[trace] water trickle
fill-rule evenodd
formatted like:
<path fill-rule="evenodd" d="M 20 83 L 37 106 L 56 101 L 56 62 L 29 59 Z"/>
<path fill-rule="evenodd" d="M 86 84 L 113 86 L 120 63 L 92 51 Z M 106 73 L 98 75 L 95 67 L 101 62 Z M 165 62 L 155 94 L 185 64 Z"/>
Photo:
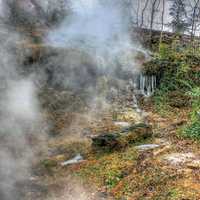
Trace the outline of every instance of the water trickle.
<path fill-rule="evenodd" d="M 135 111 L 143 118 L 145 118 L 146 114 L 139 106 L 137 96 L 138 98 L 138 93 L 140 96 L 140 94 L 146 97 L 150 97 L 155 91 L 157 85 L 157 81 L 156 76 L 149 76 L 141 74 L 137 74 L 132 77 L 134 78 L 129 79 L 129 88 L 132 92 L 132 106 Z"/>
<path fill-rule="evenodd" d="M 156 76 L 151 76 L 140 74 L 133 76 L 133 83 L 134 87 L 138 93 L 142 94 L 143 95 L 148 97 L 152 95 L 155 91 L 157 85 L 157 81 Z"/>
<path fill-rule="evenodd" d="M 132 97 L 133 101 L 133 107 L 137 113 L 141 114 L 142 112 L 142 111 L 139 107 L 137 98 L 135 94 L 133 93 Z"/>

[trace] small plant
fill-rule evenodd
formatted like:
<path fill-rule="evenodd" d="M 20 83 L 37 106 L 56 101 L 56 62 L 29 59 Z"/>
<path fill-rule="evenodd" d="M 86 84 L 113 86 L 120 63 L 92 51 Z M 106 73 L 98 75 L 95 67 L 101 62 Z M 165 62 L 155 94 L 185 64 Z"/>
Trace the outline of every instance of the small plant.
<path fill-rule="evenodd" d="M 116 186 L 123 177 L 123 176 L 120 170 L 111 170 L 113 171 L 108 171 L 107 175 L 106 173 L 106 177 L 105 184 L 106 184 L 108 188 L 112 188 Z"/>
<path fill-rule="evenodd" d="M 200 121 L 200 87 L 198 87 L 194 88 L 191 92 L 188 92 L 188 95 L 190 95 L 192 99 L 192 110 L 193 110 L 191 114 L 191 118 L 192 122 Z"/>
<path fill-rule="evenodd" d="M 54 160 L 48 159 L 44 159 L 46 160 L 42 160 L 41 163 L 40 161 L 41 165 L 45 171 L 51 174 L 54 167 L 55 168 L 57 166 L 57 162 Z"/>
<path fill-rule="evenodd" d="M 120 152 L 114 152 L 107 154 L 103 153 L 105 154 L 97 155 L 99 156 L 94 155 L 94 158 L 91 157 L 89 162 L 88 162 L 75 172 L 76 175 L 83 178 L 87 181 L 92 181 L 98 185 L 99 186 L 104 186 L 110 191 L 115 188 L 126 175 L 130 170 L 134 166 L 136 165 L 136 161 L 138 157 L 138 154 L 134 147 L 134 146 L 127 148 Z"/>
<path fill-rule="evenodd" d="M 171 56 L 171 47 L 170 49 L 169 45 L 162 43 L 159 45 L 159 52 L 158 57 L 161 59 L 165 59 L 169 57 L 170 54 Z"/>
<path fill-rule="evenodd" d="M 177 200 L 182 199 L 183 195 L 183 191 L 182 191 L 178 188 L 171 188 L 173 189 L 169 190 L 166 198 L 170 200 Z"/>
<path fill-rule="evenodd" d="M 184 130 L 183 131 L 183 135 L 186 137 L 197 140 L 200 140 L 200 121 L 198 122 L 199 121 L 189 124 L 191 125 L 186 126 Z"/>
<path fill-rule="evenodd" d="M 193 88 L 191 92 L 188 92 L 188 95 L 191 96 L 192 100 L 192 111 L 190 115 L 190 124 L 186 126 L 183 130 L 183 135 L 190 138 L 198 140 L 200 140 L 200 88 L 198 87 L 194 88 Z"/>

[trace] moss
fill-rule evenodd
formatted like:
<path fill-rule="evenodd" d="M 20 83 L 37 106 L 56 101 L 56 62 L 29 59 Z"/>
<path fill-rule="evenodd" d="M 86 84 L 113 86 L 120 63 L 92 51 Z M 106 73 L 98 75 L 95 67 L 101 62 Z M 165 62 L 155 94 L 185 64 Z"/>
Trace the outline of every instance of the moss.
<path fill-rule="evenodd" d="M 124 148 L 131 144 L 136 142 L 141 141 L 152 136 L 153 135 L 153 131 L 151 126 L 144 123 L 140 123 L 138 124 L 134 124 L 127 128 L 123 128 L 117 132 L 113 133 L 108 133 L 97 136 L 93 138 L 92 139 L 92 146 L 94 151 L 106 151 L 110 152 Z"/>
<path fill-rule="evenodd" d="M 182 133 L 181 135 L 187 138 L 190 138 L 196 140 L 200 140 L 200 122 L 197 121 L 197 122 L 192 123 L 186 126 L 182 129 Z"/>
<path fill-rule="evenodd" d="M 70 159 L 78 154 L 80 154 L 85 157 L 87 157 L 87 156 L 91 150 L 91 145 L 89 141 L 87 140 L 72 139 L 68 139 L 66 142 L 62 142 L 62 144 L 58 144 L 55 146 L 54 147 L 56 150 L 58 154 L 64 154 L 65 156 L 65 160 Z"/>
<path fill-rule="evenodd" d="M 198 87 L 196 88 L 195 88 L 190 92 L 188 92 L 188 95 L 191 97 L 192 101 L 192 112 L 191 112 L 189 117 L 190 117 L 189 123 L 184 127 L 180 130 L 179 129 L 179 134 L 180 132 L 182 136 L 196 140 L 200 140 L 200 88 Z"/>
<path fill-rule="evenodd" d="M 185 188 L 180 184 L 183 177 L 181 174 L 177 174 L 173 169 L 169 169 L 164 167 L 157 162 L 156 159 L 151 158 L 146 160 L 141 158 L 133 146 L 128 148 L 122 152 L 98 155 L 98 158 L 95 154 L 88 162 L 82 164 L 79 168 L 74 171 L 75 175 L 80 177 L 88 183 L 93 183 L 99 188 L 106 187 L 108 193 L 113 195 L 114 199 L 118 200 L 125 199 L 133 199 L 142 200 L 146 199 L 163 200 L 172 200 L 185 199 L 192 200 L 198 199 L 196 193 L 189 188 Z"/>
<path fill-rule="evenodd" d="M 167 194 L 168 198 L 168 199 L 175 200 L 179 200 L 181 198 L 182 194 L 182 193 L 179 189 L 175 188 L 174 188 L 170 190 L 169 190 Z"/>
<path fill-rule="evenodd" d="M 76 170 L 76 175 L 77 175 L 83 178 L 89 182 L 91 181 L 99 186 L 104 186 L 104 185 L 108 188 L 106 189 L 111 189 L 115 187 L 127 174 L 129 170 L 131 170 L 136 163 L 137 155 L 137 153 L 134 147 L 129 147 L 131 148 L 127 148 L 124 152 L 117 152 L 109 154 L 102 154 L 102 156 L 98 156 L 98 158 L 95 158 L 91 159 L 77 171 Z"/>
<path fill-rule="evenodd" d="M 51 173 L 54 168 L 57 167 L 57 163 L 58 164 L 55 160 L 51 159 L 45 159 L 41 161 L 40 164 L 40 165 L 46 172 Z"/>
<path fill-rule="evenodd" d="M 176 174 L 172 171 L 165 169 L 160 166 L 154 166 L 148 165 L 145 169 L 133 172 L 126 178 L 123 179 L 114 190 L 113 189 L 114 193 L 115 199 L 120 199 L 122 198 L 142 200 L 146 199 L 163 200 L 175 200 L 186 199 L 190 200 L 194 199 L 198 199 L 197 197 L 198 195 L 194 192 L 196 191 L 191 191 L 191 188 L 185 188 L 180 185 L 177 185 L 178 181 L 181 180 L 181 176 L 180 176 Z"/>

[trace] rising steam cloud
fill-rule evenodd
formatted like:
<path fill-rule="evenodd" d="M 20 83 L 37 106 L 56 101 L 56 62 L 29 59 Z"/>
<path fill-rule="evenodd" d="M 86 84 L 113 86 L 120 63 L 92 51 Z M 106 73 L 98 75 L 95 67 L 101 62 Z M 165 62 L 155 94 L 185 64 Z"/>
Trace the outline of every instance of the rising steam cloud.
<path fill-rule="evenodd" d="M 132 39 L 129 9 L 126 5 L 126 1 L 122 0 L 117 1 L 111 0 L 72 0 L 64 2 L 64 6 L 69 5 L 68 13 L 65 13 L 62 23 L 57 26 L 50 26 L 48 22 L 49 16 L 47 11 L 50 6 L 51 12 L 58 11 L 61 0 L 57 1 L 53 0 L 36 0 L 34 5 L 31 1 L 21 0 L 18 8 L 22 9 L 28 18 L 21 18 L 20 25 L 22 25 L 24 20 L 30 19 L 30 24 L 34 22 L 44 26 L 47 30 L 48 34 L 41 40 L 57 53 L 46 58 L 41 62 L 34 65 L 38 70 L 33 71 L 33 74 L 24 75 L 21 71 L 22 66 L 20 66 L 17 60 L 16 45 L 24 36 L 17 33 L 16 29 L 12 29 L 17 25 L 9 22 L 10 14 L 6 3 L 15 2 L 15 0 L 0 0 L 0 58 L 0 90 L 1 94 L 0 99 L 0 160 L 0 200 L 22 200 L 17 191 L 16 185 L 22 180 L 27 179 L 29 170 L 35 155 L 35 150 L 29 143 L 29 136 L 37 134 L 41 121 L 41 110 L 38 97 L 38 89 L 36 86 L 37 77 L 41 80 L 52 82 L 50 86 L 61 85 L 65 88 L 75 88 L 79 90 L 83 87 L 87 88 L 96 84 L 98 76 L 116 77 L 116 71 L 120 69 L 134 73 L 138 70 L 137 66 L 134 61 L 134 55 L 138 51 L 143 51 L 139 44 L 133 43 Z M 44 11 L 38 12 L 37 6 Z M 75 194 L 76 199 L 81 199 Z M 93 89 L 92 94 L 96 95 Z M 48 75 L 44 74 L 47 70 Z M 46 78 L 50 74 L 50 78 Z"/>
<path fill-rule="evenodd" d="M 21 181 L 27 179 L 29 170 L 33 159 L 34 159 L 34 149 L 30 146 L 27 138 L 29 135 L 34 133 L 39 126 L 40 116 L 40 110 L 37 98 L 37 91 L 32 78 L 22 76 L 19 71 L 19 67 L 17 63 L 16 48 L 16 44 L 20 38 L 18 34 L 8 27 L 1 23 L 0 32 L 0 58 L 1 56 L 0 65 L 0 76 L 1 84 L 0 93 L 1 91 L 0 100 L 0 155 L 0 199 L 5 200 L 16 200 L 21 199 L 16 186 Z"/>
<path fill-rule="evenodd" d="M 51 31 L 47 38 L 47 43 L 56 47 L 61 47 L 77 49 L 87 53 L 95 60 L 96 64 L 94 67 L 98 69 L 104 70 L 107 72 L 116 70 L 117 65 L 121 65 L 125 69 L 127 69 L 132 71 L 136 70 L 137 67 L 134 62 L 134 58 L 133 54 L 137 51 L 142 49 L 139 44 L 133 43 L 131 31 L 130 14 L 129 9 L 126 5 L 126 1 L 117 1 L 108 0 L 110 1 L 88 0 L 79 0 L 75 1 L 70 1 L 71 8 L 71 12 L 65 19 L 59 28 L 58 27 L 54 30 Z"/>

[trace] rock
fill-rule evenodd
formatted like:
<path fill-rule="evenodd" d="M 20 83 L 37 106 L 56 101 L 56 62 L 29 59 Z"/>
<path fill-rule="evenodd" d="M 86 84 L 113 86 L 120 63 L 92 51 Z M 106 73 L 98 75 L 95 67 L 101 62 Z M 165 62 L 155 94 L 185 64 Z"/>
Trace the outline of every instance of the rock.
<path fill-rule="evenodd" d="M 153 133 L 152 128 L 152 127 L 146 124 L 140 123 L 141 124 L 136 124 L 129 127 L 122 128 L 121 131 L 120 131 L 116 133 L 108 133 L 93 137 L 92 140 L 92 146 L 96 149 L 104 149 L 111 150 L 121 148 L 126 146 L 131 143 L 137 142 L 152 136 Z"/>
<path fill-rule="evenodd" d="M 139 123 L 129 127 L 130 128 L 125 128 L 121 131 L 120 135 L 124 137 L 128 143 L 133 143 L 139 141 L 141 141 L 152 136 L 153 134 L 152 127 L 149 125 L 143 123 Z"/>
<path fill-rule="evenodd" d="M 200 169 L 200 160 L 196 160 L 192 161 L 192 162 L 187 164 L 187 167 L 191 169 Z"/>
<path fill-rule="evenodd" d="M 173 154 L 166 155 L 164 158 L 165 162 L 166 161 L 170 164 L 178 166 L 178 165 L 182 165 L 188 163 L 190 163 L 196 158 L 194 154 L 192 153 L 171 153 Z"/>
<path fill-rule="evenodd" d="M 152 150 L 156 148 L 159 148 L 161 146 L 157 144 L 143 144 L 145 145 L 140 145 L 135 147 L 137 150 L 142 151 L 148 150 Z"/>
<path fill-rule="evenodd" d="M 113 123 L 115 124 L 114 125 L 124 128 L 127 128 L 131 126 L 131 124 L 129 122 L 117 121 Z"/>
<path fill-rule="evenodd" d="M 100 147 L 104 148 L 113 149 L 119 146 L 119 139 L 120 135 L 116 133 L 108 133 L 106 134 L 100 135 L 93 138 L 92 139 L 92 145 L 95 149 Z"/>
<path fill-rule="evenodd" d="M 152 127 L 150 125 L 143 123 L 139 123 L 135 124 L 129 127 L 122 129 L 121 133 L 132 132 L 139 132 L 148 134 L 147 138 L 148 137 L 150 136 L 148 135 L 152 136 Z"/>
<path fill-rule="evenodd" d="M 71 159 L 67 161 L 61 163 L 61 166 L 65 166 L 73 164 L 75 164 L 79 163 L 83 161 L 83 157 L 79 154 L 78 155 Z"/>
<path fill-rule="evenodd" d="M 137 113 L 139 112 L 134 111 L 131 109 L 129 110 L 127 110 L 120 113 L 116 114 L 116 120 L 121 121 L 128 121 L 134 123 L 141 123 L 139 122 L 143 121 L 141 114 Z"/>

